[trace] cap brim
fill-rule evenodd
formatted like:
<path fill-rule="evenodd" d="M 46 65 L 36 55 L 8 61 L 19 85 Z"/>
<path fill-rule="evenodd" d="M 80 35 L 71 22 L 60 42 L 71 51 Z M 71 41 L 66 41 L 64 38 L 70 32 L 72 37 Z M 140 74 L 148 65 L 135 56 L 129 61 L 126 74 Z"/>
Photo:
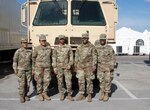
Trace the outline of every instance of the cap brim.
<path fill-rule="evenodd" d="M 64 39 L 65 41 L 65 38 L 59 38 L 59 40 Z"/>
<path fill-rule="evenodd" d="M 102 40 L 105 41 L 103 40 L 107 41 L 107 39 L 100 39 L 100 41 Z"/>
<path fill-rule="evenodd" d="M 47 41 L 44 39 L 40 39 L 38 40 Z"/>
<path fill-rule="evenodd" d="M 86 38 L 86 39 L 90 37 L 80 37 L 82 38 Z"/>

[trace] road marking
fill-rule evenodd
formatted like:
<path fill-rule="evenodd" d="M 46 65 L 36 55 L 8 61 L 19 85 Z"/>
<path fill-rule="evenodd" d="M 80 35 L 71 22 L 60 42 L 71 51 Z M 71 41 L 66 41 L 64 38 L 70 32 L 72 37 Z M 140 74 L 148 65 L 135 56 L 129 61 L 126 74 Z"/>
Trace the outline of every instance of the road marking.
<path fill-rule="evenodd" d="M 120 101 L 129 100 L 150 100 L 150 98 L 138 98 L 134 99 L 130 98 L 111 98 L 108 100 L 115 100 L 113 101 L 122 100 Z M 92 100 L 95 101 L 100 99 L 93 98 Z"/>
<path fill-rule="evenodd" d="M 133 66 L 143 67 L 148 66 L 144 63 L 141 63 L 141 64 L 137 62 L 138 63 L 134 62 L 131 62 L 131 64 L 135 65 Z"/>
<path fill-rule="evenodd" d="M 19 100 L 19 98 L 0 98 L 0 101 L 15 101 Z"/>
<path fill-rule="evenodd" d="M 121 101 L 130 100 L 134 100 L 132 101 L 137 100 L 150 100 L 150 98 L 135 98 L 137 99 L 129 98 L 112 98 L 108 99 L 111 100 L 114 101 L 112 100 L 116 101 L 120 100 Z M 0 101 L 19 101 L 19 98 L 0 98 Z M 59 98 L 56 98 L 52 99 L 52 101 L 60 101 L 60 99 Z M 31 101 L 38 101 L 38 99 L 34 98 L 36 99 L 31 98 Z M 94 101 L 99 101 L 99 99 L 95 98 L 91 99 Z M 67 100 L 67 99 L 66 98 L 66 100 Z"/>
<path fill-rule="evenodd" d="M 120 83 L 118 81 L 114 80 L 114 82 L 124 90 L 132 99 L 139 99 L 137 97 L 126 88 Z"/>

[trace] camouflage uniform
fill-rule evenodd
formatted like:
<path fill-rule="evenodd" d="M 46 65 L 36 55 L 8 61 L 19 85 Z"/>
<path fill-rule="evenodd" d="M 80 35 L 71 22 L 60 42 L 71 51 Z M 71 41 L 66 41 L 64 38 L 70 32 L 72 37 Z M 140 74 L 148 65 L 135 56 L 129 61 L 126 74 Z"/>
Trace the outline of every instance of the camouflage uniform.
<path fill-rule="evenodd" d="M 46 45 L 45 47 L 41 45 L 37 46 L 34 50 L 32 57 L 33 62 L 34 74 L 35 79 L 37 82 L 36 89 L 37 87 L 37 92 L 41 98 L 42 96 L 42 94 L 44 94 L 43 97 L 47 94 L 49 83 L 50 85 L 51 75 L 51 69 L 50 71 L 51 63 L 51 57 L 52 51 L 50 46 Z M 39 40 L 46 40 L 46 36 L 41 35 L 39 38 Z M 45 99 L 39 98 L 42 101 Z M 49 100 L 50 100 L 50 98 L 46 98 Z"/>
<path fill-rule="evenodd" d="M 77 73 L 76 77 L 78 78 L 79 88 L 79 92 L 80 94 L 84 94 L 85 92 L 85 80 L 87 83 L 87 88 L 86 86 L 87 91 L 86 89 L 87 94 L 92 94 L 93 92 L 93 81 L 91 80 L 95 79 L 95 74 L 94 76 L 93 70 L 96 69 L 97 57 L 97 53 L 95 48 L 94 45 L 92 45 L 88 40 L 88 43 L 86 44 L 82 44 L 77 47 L 75 55 L 75 68 L 77 69 Z M 88 35 L 83 34 L 82 37 L 84 37 L 84 36 L 88 38 Z"/>
<path fill-rule="evenodd" d="M 107 45 L 101 46 L 103 45 L 96 46 L 97 51 L 98 55 L 98 62 L 97 73 L 97 77 L 99 80 L 100 84 L 101 94 L 106 93 L 106 94 L 110 93 L 111 85 L 111 77 L 113 77 L 113 73 L 112 75 L 113 72 L 110 72 L 114 69 L 115 61 L 115 56 L 113 48 L 109 45 L 105 44 Z M 106 35 L 102 34 L 100 37 L 100 39 L 106 39 Z M 99 98 L 102 100 L 104 99 Z M 104 98 L 104 95 L 103 96 Z"/>
<path fill-rule="evenodd" d="M 33 90 L 37 91 L 35 90 L 37 90 L 36 85 L 36 81 L 34 77 L 34 74 L 33 75 L 32 73 L 32 80 Z M 51 46 L 50 45 L 47 41 L 46 44 L 47 46 Z M 33 68 L 33 72 L 34 73 L 34 69 Z"/>
<path fill-rule="evenodd" d="M 30 84 L 31 78 L 32 74 L 31 76 L 32 62 L 32 51 L 28 49 L 22 48 L 21 48 L 17 50 L 14 55 L 13 60 L 13 68 L 15 72 L 15 73 L 18 77 L 19 87 L 18 86 L 20 96 L 24 98 L 25 96 L 26 98 L 27 94 L 29 91 Z M 26 39 L 22 39 L 21 42 L 27 42 L 27 40 Z"/>
<path fill-rule="evenodd" d="M 63 44 L 65 45 L 60 45 L 55 47 L 53 53 L 53 58 L 52 56 L 53 63 L 52 63 L 54 70 L 57 70 L 58 72 L 57 76 L 58 84 L 58 88 L 60 93 L 63 94 L 64 94 L 65 87 L 64 89 L 63 75 L 65 77 L 65 81 L 67 88 L 68 95 L 71 95 L 72 89 L 72 84 L 71 79 L 72 81 L 72 77 L 71 70 L 70 72 L 71 67 L 73 64 L 73 52 L 70 46 Z M 59 38 L 60 39 L 64 39 L 65 41 L 65 37 L 64 35 L 60 35 Z M 70 69 L 66 69 L 69 68 L 70 68 Z"/>

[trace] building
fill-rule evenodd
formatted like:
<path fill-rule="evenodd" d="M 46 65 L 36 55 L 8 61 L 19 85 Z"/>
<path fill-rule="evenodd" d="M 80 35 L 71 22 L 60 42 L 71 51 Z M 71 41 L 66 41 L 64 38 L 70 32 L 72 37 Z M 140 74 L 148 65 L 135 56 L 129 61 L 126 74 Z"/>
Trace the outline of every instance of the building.
<path fill-rule="evenodd" d="M 143 33 L 135 31 L 129 28 L 124 27 L 120 28 L 118 31 L 117 29 L 116 36 L 116 44 L 114 45 L 112 45 L 117 55 L 148 55 L 150 51 L 150 31 L 149 33 L 146 29 Z"/>

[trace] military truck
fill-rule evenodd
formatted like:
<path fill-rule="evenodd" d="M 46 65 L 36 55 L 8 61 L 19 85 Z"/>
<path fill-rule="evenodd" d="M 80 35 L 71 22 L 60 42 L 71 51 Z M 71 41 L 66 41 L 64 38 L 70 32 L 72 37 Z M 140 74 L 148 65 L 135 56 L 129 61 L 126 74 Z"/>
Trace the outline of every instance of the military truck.
<path fill-rule="evenodd" d="M 27 2 L 23 4 L 21 9 L 22 11 L 22 25 L 23 25 L 28 28 L 28 37 L 29 43 L 31 43 L 33 47 L 37 46 L 39 43 L 39 38 L 38 40 L 39 35 L 43 34 L 47 36 L 47 40 L 50 44 L 52 47 L 58 44 L 58 35 L 62 34 L 66 36 L 66 43 L 72 47 L 74 50 L 81 42 L 81 35 L 86 32 L 89 33 L 90 38 L 88 39 L 93 43 L 98 39 L 100 34 L 103 33 L 107 34 L 109 43 L 115 43 L 115 38 L 116 24 L 118 21 L 118 11 L 117 7 L 116 0 L 28 0 Z"/>
<path fill-rule="evenodd" d="M 21 9 L 21 4 L 20 4 L 15 0 L 0 0 L 0 62 L 3 61 L 13 60 L 12 59 L 14 53 L 19 47 L 20 49 L 20 40 L 21 38 L 26 36 L 27 32 L 26 31 L 27 29 L 21 25 L 20 20 L 21 22 L 21 12 L 20 7 Z"/>

